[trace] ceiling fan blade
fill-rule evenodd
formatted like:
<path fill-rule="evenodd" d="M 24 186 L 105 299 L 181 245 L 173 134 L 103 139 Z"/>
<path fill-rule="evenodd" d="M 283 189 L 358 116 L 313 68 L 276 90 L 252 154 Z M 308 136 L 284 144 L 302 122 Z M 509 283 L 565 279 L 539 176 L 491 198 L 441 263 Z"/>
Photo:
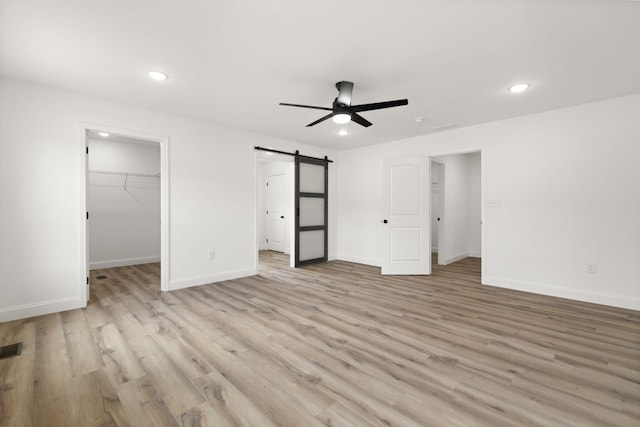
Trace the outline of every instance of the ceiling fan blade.
<path fill-rule="evenodd" d="M 310 127 L 315 125 L 330 118 L 335 114 L 333 112 L 329 114 L 307 125 L 306 126 L 306 127 Z"/>
<path fill-rule="evenodd" d="M 297 104 L 285 103 L 279 103 L 279 105 L 284 106 L 300 107 L 304 108 L 317 109 L 321 110 L 332 111 L 332 109 L 330 108 L 313 106 Z"/>
<path fill-rule="evenodd" d="M 351 105 L 353 86 L 355 85 L 351 82 L 345 81 L 341 81 L 336 84 L 336 88 L 338 89 L 339 93 L 337 98 L 337 102 L 345 106 L 349 106 Z"/>
<path fill-rule="evenodd" d="M 363 126 L 364 127 L 368 127 L 372 125 L 372 123 L 365 119 L 365 118 L 354 112 L 351 115 L 351 120 Z"/>
<path fill-rule="evenodd" d="M 387 108 L 401 106 L 409 104 L 407 99 L 403 99 L 401 100 L 389 101 L 351 106 L 350 109 L 353 112 L 357 112 L 368 111 Z"/>

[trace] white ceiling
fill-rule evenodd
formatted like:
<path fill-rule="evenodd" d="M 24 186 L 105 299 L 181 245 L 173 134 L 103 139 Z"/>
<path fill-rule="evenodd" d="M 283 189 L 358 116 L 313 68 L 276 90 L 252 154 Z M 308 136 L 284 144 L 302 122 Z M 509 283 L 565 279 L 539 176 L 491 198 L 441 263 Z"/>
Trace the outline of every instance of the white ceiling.
<path fill-rule="evenodd" d="M 212 121 L 263 134 L 338 149 L 343 149 L 429 133 L 441 125 L 465 126 L 640 92 L 640 2 L 629 0 L 197 0 L 182 1 L 138 0 L 1 0 L 0 5 L 0 75 L 75 91 L 113 100 Z M 339 126 L 329 120 L 309 129 L 304 126 L 325 114 L 321 111 L 278 106 L 279 101 L 329 107 L 337 93 L 333 84 L 341 79 L 355 82 L 353 104 L 409 98 L 409 106 L 361 113 L 375 125 L 365 129 L 351 122 L 345 126 L 351 134 L 338 137 Z M 507 92 L 508 85 L 523 81 L 533 84 L 530 90 L 518 96 Z M 152 69 L 166 72 L 171 78 L 161 83 L 150 80 L 145 74 Z M 415 117 L 424 117 L 424 123 L 415 123 Z"/>

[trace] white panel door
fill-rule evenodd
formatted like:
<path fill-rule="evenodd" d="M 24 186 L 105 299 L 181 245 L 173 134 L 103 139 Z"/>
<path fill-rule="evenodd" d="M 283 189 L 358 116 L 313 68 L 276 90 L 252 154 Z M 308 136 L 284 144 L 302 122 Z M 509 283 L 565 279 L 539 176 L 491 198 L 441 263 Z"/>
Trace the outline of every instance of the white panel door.
<path fill-rule="evenodd" d="M 286 217 L 285 219 L 287 189 L 286 184 L 286 177 L 283 173 L 276 175 L 267 176 L 267 183 L 265 193 L 266 217 L 266 227 L 267 249 L 276 251 L 284 252 L 285 247 L 286 225 Z"/>
<path fill-rule="evenodd" d="M 382 172 L 384 215 L 383 221 L 384 235 L 384 251 L 382 263 L 382 274 L 389 275 L 412 275 L 431 274 L 430 221 L 429 209 L 430 187 L 429 161 L 426 157 L 399 157 L 387 158 L 383 159 Z"/>

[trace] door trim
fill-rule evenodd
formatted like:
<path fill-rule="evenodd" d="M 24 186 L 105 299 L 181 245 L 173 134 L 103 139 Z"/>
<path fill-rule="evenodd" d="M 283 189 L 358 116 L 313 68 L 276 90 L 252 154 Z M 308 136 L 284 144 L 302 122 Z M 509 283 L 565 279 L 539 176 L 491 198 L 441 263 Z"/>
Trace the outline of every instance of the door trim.
<path fill-rule="evenodd" d="M 445 265 L 446 240 L 444 238 L 444 224 L 446 215 L 445 208 L 445 185 L 446 185 L 444 173 L 445 169 L 445 164 L 430 158 L 430 174 L 432 174 L 434 164 L 437 164 L 440 172 L 442 172 L 439 177 L 438 186 L 438 205 L 439 217 L 442 221 L 437 221 L 437 228 L 436 230 L 438 255 L 437 260 L 437 265 Z M 433 206 L 430 205 L 430 212 L 433 213 Z M 430 204 L 432 201 L 432 193 L 430 193 Z M 433 185 L 430 190 L 433 191 Z M 433 233 L 431 239 L 433 242 Z"/>
<path fill-rule="evenodd" d="M 79 216 L 82 220 L 79 222 L 80 250 L 79 274 L 82 289 L 81 294 L 87 302 L 89 297 L 87 290 L 86 278 L 90 277 L 89 263 L 88 232 L 88 223 L 85 214 L 88 210 L 87 201 L 88 181 L 87 148 L 87 131 L 98 130 L 129 137 L 151 141 L 159 143 L 160 149 L 160 178 L 161 206 L 160 210 L 161 220 L 161 263 L 160 286 L 161 291 L 170 291 L 170 228 L 169 153 L 169 137 L 160 135 L 129 130 L 100 124 L 81 122 L 78 127 L 79 136 L 80 170 L 80 208 Z"/>

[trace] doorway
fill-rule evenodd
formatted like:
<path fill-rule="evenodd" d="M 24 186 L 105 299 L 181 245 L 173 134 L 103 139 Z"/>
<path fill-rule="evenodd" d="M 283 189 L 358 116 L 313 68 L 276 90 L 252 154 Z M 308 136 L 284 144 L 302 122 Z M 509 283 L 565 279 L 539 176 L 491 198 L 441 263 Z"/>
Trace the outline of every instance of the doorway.
<path fill-rule="evenodd" d="M 289 265 L 293 267 L 293 229 L 295 225 L 293 220 L 294 164 L 291 157 L 262 151 L 257 151 L 256 156 L 256 220 L 257 242 L 256 267 L 260 262 L 260 251 L 270 251 L 281 256 L 286 255 L 289 259 Z"/>
<path fill-rule="evenodd" d="M 90 297 L 90 270 L 160 262 L 160 290 L 169 291 L 168 210 L 168 139 L 97 126 L 83 126 L 84 182 L 84 207 L 86 212 L 84 224 L 84 251 L 86 283 L 86 300 Z"/>
<path fill-rule="evenodd" d="M 286 171 L 278 172 L 267 172 L 265 176 L 265 185 L 264 189 L 265 193 L 265 237 L 266 249 L 284 253 L 289 253 L 289 249 L 286 224 L 288 219 L 286 215 L 287 209 L 287 205 L 289 204 L 287 188 L 288 184 Z"/>
<path fill-rule="evenodd" d="M 383 240 L 382 274 L 432 274 L 432 248 L 438 248 L 438 265 L 446 265 L 468 257 L 480 258 L 481 282 L 486 283 L 486 261 L 483 256 L 486 252 L 485 232 L 482 223 L 484 217 L 485 161 L 481 148 L 428 156 L 384 157 L 382 162 L 383 214 L 382 222 Z M 429 171 L 434 164 L 440 174 L 435 186 Z M 432 200 L 431 192 L 434 188 L 438 190 L 437 200 Z M 432 214 L 441 219 L 436 226 L 431 220 Z M 432 233 L 432 228 L 436 228 L 438 233 Z"/>
<path fill-rule="evenodd" d="M 431 197 L 432 229 L 431 240 L 433 253 L 437 252 L 438 265 L 446 265 L 468 257 L 481 258 L 482 252 L 482 178 L 481 151 L 443 155 L 431 157 Z"/>

